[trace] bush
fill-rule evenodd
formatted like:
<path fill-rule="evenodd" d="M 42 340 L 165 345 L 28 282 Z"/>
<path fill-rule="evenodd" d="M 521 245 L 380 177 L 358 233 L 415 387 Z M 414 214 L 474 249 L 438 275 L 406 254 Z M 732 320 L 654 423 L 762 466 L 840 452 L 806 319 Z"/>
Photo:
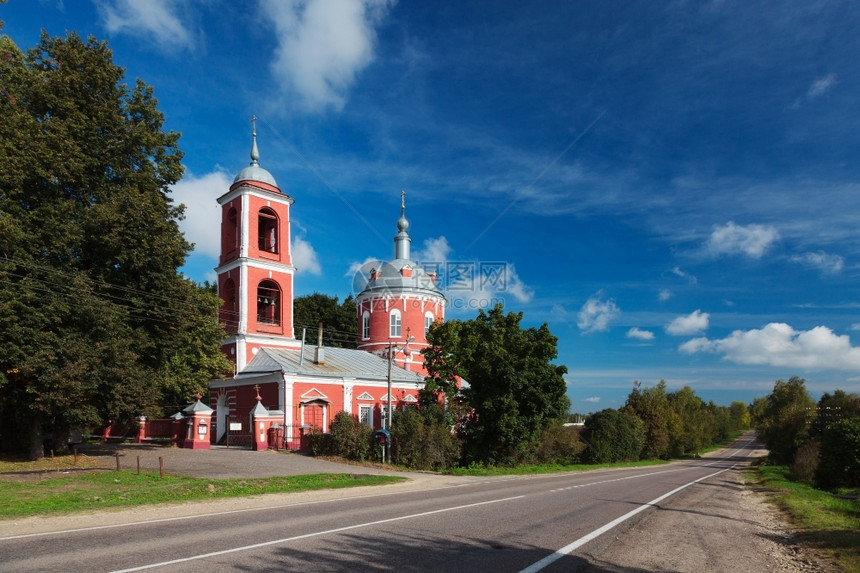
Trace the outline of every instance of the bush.
<path fill-rule="evenodd" d="M 822 436 L 818 467 L 815 473 L 815 486 L 824 489 L 833 489 L 841 487 L 853 487 L 860 486 L 860 418 L 855 417 L 841 420 L 832 424 L 825 429 Z"/>
<path fill-rule="evenodd" d="M 573 427 L 564 426 L 560 421 L 556 421 L 543 430 L 535 456 L 535 462 L 542 464 L 572 465 L 580 462 L 580 456 L 586 446 L 579 438 L 579 432 Z"/>
<path fill-rule="evenodd" d="M 812 484 L 815 472 L 819 462 L 819 456 L 820 442 L 817 440 L 812 440 L 800 447 L 796 453 L 790 469 L 795 479 L 808 484 Z"/>
<path fill-rule="evenodd" d="M 638 461 L 645 442 L 645 431 L 643 422 L 634 415 L 612 409 L 606 409 L 590 415 L 586 419 L 581 436 L 587 447 L 582 454 L 583 460 L 587 463 L 610 463 L 622 461 Z"/>
<path fill-rule="evenodd" d="M 419 409 L 413 408 L 395 412 L 393 417 L 391 434 L 392 442 L 392 459 L 393 463 L 415 469 L 438 471 L 454 467 L 460 455 L 460 443 L 453 435 L 445 420 L 444 412 L 440 405 L 430 404 Z"/>
<path fill-rule="evenodd" d="M 370 427 L 361 423 L 349 413 L 341 410 L 335 417 L 330 428 L 330 455 L 341 456 L 350 460 L 363 461 L 368 458 L 372 445 L 372 431 Z"/>
<path fill-rule="evenodd" d="M 324 434 L 315 429 L 305 437 L 309 453 L 314 456 L 328 455 L 332 455 L 331 434 Z"/>

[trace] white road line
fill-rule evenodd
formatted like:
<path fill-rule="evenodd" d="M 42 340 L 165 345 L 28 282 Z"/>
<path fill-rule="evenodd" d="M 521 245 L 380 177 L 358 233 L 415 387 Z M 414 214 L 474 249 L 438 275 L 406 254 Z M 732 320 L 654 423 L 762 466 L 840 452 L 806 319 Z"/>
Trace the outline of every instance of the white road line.
<path fill-rule="evenodd" d="M 289 542 L 319 536 L 336 533 L 413 518 L 480 506 L 495 503 L 515 500 L 525 497 L 521 495 L 512 497 L 452 507 L 381 520 L 352 525 L 318 532 L 255 544 L 183 558 L 126 569 L 115 571 L 111 573 L 126 573 L 182 563 L 233 553 L 255 549 Z"/>
<path fill-rule="evenodd" d="M 579 548 L 586 543 L 594 539 L 648 508 L 694 484 L 725 472 L 733 468 L 733 466 L 692 481 L 652 500 L 597 529 L 566 546 L 556 551 L 543 559 L 520 571 L 520 573 L 535 573 L 543 569 L 557 560 Z"/>

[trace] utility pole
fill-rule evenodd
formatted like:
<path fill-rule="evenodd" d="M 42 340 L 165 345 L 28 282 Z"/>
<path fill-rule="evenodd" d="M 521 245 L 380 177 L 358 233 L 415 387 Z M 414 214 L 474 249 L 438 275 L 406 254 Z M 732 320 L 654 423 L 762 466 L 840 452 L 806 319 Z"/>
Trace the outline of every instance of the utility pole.
<path fill-rule="evenodd" d="M 387 463 L 391 464 L 391 436 L 390 436 L 392 417 L 392 367 L 394 352 L 401 351 L 405 353 L 409 343 L 414 340 L 414 336 L 407 336 L 404 345 L 402 348 L 396 348 L 390 340 L 388 346 L 387 392 L 387 411 L 385 429 L 389 431 L 389 438 L 384 451 L 383 456 Z M 410 332 L 407 327 L 407 335 Z M 404 369 L 406 365 L 404 362 Z"/>
<path fill-rule="evenodd" d="M 388 349 L 387 387 L 387 411 L 385 429 L 389 430 L 389 443 L 390 441 L 391 420 L 392 412 L 391 398 L 392 390 L 392 373 L 393 347 L 391 342 L 389 342 Z M 391 464 L 391 446 L 388 442 L 383 453 L 387 463 Z"/>

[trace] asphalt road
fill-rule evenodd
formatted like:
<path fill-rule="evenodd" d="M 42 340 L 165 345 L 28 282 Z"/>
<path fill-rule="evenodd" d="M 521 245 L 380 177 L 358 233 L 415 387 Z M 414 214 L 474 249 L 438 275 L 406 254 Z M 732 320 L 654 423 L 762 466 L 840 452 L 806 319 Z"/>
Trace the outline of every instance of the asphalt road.
<path fill-rule="evenodd" d="M 340 571 L 356 568 L 383 571 L 571 571 L 589 566 L 583 556 L 615 538 L 634 522 L 697 480 L 713 479 L 748 458 L 754 445 L 747 439 L 715 457 L 654 467 L 535 476 L 453 481 L 444 478 L 421 489 L 366 489 L 361 492 L 340 491 L 337 498 L 318 499 L 282 497 L 279 504 L 263 507 L 212 507 L 192 515 L 167 516 L 111 526 L 0 537 L 0 571 L 231 571 Z"/>

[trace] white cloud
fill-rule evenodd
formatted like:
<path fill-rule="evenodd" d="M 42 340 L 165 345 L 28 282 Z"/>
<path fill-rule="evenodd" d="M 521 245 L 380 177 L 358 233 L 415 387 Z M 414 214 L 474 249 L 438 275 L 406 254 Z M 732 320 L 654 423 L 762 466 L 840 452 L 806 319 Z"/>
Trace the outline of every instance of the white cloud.
<path fill-rule="evenodd" d="M 596 397 L 589 397 L 582 400 L 582 402 L 595 403 L 596 403 L 600 402 L 600 397 L 594 396 Z"/>
<path fill-rule="evenodd" d="M 842 256 L 824 253 L 823 251 L 809 252 L 793 256 L 789 259 L 793 262 L 816 268 L 825 273 L 830 274 L 835 274 L 842 271 L 844 264 L 844 260 Z"/>
<path fill-rule="evenodd" d="M 284 86 L 295 91 L 305 108 L 316 111 L 330 107 L 340 110 L 345 102 L 345 93 L 354 81 L 356 75 L 372 61 L 376 26 L 383 20 L 394 1 L 384 0 L 287 0 L 280 2 L 261 1 L 260 6 L 263 13 L 274 22 L 279 43 L 272 66 L 274 75 L 279 78 Z"/>
<path fill-rule="evenodd" d="M 660 301 L 666 301 L 670 299 L 673 295 L 674 294 L 670 291 L 666 289 L 661 289 L 658 294 L 658 297 Z"/>
<path fill-rule="evenodd" d="M 678 317 L 673 320 L 666 326 L 666 330 L 669 334 L 676 335 L 691 335 L 706 330 L 709 326 L 709 314 L 700 312 L 702 311 L 698 309 L 689 315 Z"/>
<path fill-rule="evenodd" d="M 291 237 L 291 247 L 292 261 L 297 273 L 307 272 L 316 276 L 319 276 L 323 273 L 315 251 L 309 242 L 298 236 Z"/>
<path fill-rule="evenodd" d="M 828 92 L 836 83 L 836 75 L 831 73 L 824 77 L 815 80 L 810 86 L 807 93 L 807 99 L 812 100 L 817 98 Z"/>
<path fill-rule="evenodd" d="M 421 264 L 443 264 L 448 261 L 448 256 L 452 250 L 445 236 L 441 236 L 437 238 L 430 238 L 425 240 L 422 248 L 412 253 L 413 258 Z"/>
<path fill-rule="evenodd" d="M 698 279 L 694 276 L 676 266 L 672 269 L 672 273 L 681 278 L 685 279 L 691 284 L 696 284 Z"/>
<path fill-rule="evenodd" d="M 853 331 L 860 331 L 860 323 L 853 323 L 850 328 Z"/>
<path fill-rule="evenodd" d="M 602 300 L 602 292 L 598 292 L 587 300 L 578 314 L 577 325 L 585 334 L 601 331 L 605 331 L 609 329 L 609 323 L 613 320 L 620 314 L 620 310 L 613 299 L 606 300 Z"/>
<path fill-rule="evenodd" d="M 653 340 L 655 336 L 653 332 L 646 330 L 642 330 L 636 327 L 632 327 L 626 334 L 627 338 L 632 338 L 640 340 L 647 341 Z"/>
<path fill-rule="evenodd" d="M 515 267 L 512 263 L 507 263 L 507 283 L 503 291 L 510 294 L 518 301 L 522 303 L 530 302 L 534 295 L 534 290 L 529 286 L 523 282 L 517 273 Z"/>
<path fill-rule="evenodd" d="M 193 41 L 192 35 L 176 13 L 182 4 L 174 0 L 151 0 L 144 2 L 137 0 L 115 0 L 112 4 L 105 2 L 96 3 L 106 30 L 110 33 L 124 33 L 134 36 L 152 38 L 159 47 L 164 50 L 179 47 L 192 47 Z"/>
<path fill-rule="evenodd" d="M 678 350 L 685 353 L 708 352 L 723 355 L 724 359 L 741 364 L 767 365 L 785 368 L 799 368 L 809 370 L 831 370 L 860 371 L 860 348 L 852 346 L 848 335 L 835 335 L 832 330 L 823 326 L 818 326 L 806 331 L 796 331 L 786 323 L 769 323 L 764 328 L 745 331 L 737 330 L 724 339 L 711 340 L 705 337 L 693 339 L 681 345 Z"/>
<path fill-rule="evenodd" d="M 753 224 L 745 226 L 737 225 L 731 221 L 722 227 L 715 227 L 706 245 L 707 250 L 713 255 L 732 254 L 739 254 L 754 258 L 761 258 L 767 250 L 779 237 L 779 233 L 774 227 Z"/>
<path fill-rule="evenodd" d="M 194 252 L 215 258 L 220 255 L 220 231 L 221 209 L 216 199 L 228 190 L 233 179 L 224 172 L 217 171 L 198 177 L 188 173 L 172 188 L 172 194 L 176 203 L 183 203 L 186 207 L 185 218 L 179 225 L 187 240 L 195 244 Z"/>
<path fill-rule="evenodd" d="M 455 299 L 488 297 L 507 293 L 519 302 L 524 303 L 531 301 L 535 291 L 520 278 L 513 263 L 494 262 L 490 263 L 474 262 L 456 262 L 452 267 L 447 264 L 452 250 L 445 236 L 425 240 L 422 247 L 412 253 L 413 259 L 427 269 L 436 268 L 440 274 L 447 275 L 440 277 L 442 282 L 450 288 L 459 277 L 465 278 L 456 287 L 448 289 L 447 295 Z"/>

